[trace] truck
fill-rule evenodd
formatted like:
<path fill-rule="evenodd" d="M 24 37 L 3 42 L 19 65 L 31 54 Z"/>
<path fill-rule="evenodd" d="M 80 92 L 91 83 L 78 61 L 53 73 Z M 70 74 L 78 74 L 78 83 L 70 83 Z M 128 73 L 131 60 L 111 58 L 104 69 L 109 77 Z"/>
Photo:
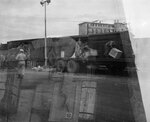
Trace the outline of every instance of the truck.
<path fill-rule="evenodd" d="M 82 36 L 71 36 L 76 42 L 76 44 L 73 55 L 69 57 L 65 57 L 64 51 L 61 51 L 61 57 L 57 58 L 56 63 L 56 69 L 60 71 L 66 71 L 70 73 L 73 73 L 81 71 L 83 69 L 91 68 L 95 69 L 99 69 L 103 67 L 109 71 L 114 72 L 120 72 L 124 71 L 128 68 L 135 68 L 135 58 L 132 47 L 130 38 L 128 30 L 123 32 L 118 32 L 101 34 Z"/>

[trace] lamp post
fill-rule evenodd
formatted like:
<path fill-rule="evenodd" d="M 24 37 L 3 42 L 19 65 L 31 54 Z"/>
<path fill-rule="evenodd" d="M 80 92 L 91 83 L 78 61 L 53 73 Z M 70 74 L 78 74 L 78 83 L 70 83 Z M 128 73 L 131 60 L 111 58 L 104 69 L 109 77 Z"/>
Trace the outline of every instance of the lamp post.
<path fill-rule="evenodd" d="M 43 6 L 44 6 L 45 9 L 44 10 L 45 16 L 44 16 L 45 30 L 45 37 L 44 41 L 45 43 L 45 52 L 44 50 L 45 54 L 45 67 L 47 67 L 47 35 L 46 22 L 46 5 L 50 3 L 52 1 L 48 0 L 41 0 L 40 4 Z"/>

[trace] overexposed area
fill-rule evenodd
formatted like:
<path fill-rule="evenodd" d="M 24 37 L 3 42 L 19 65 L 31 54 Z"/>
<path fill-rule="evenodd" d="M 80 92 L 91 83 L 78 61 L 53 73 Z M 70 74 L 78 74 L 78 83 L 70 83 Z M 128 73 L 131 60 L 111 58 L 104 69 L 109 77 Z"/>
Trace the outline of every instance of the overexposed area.
<path fill-rule="evenodd" d="M 150 120 L 150 97 L 149 93 L 150 85 L 149 78 L 150 80 L 150 53 L 149 55 L 150 49 L 150 17 L 149 13 L 150 7 L 149 9 L 150 3 L 150 1 L 148 0 L 123 0 L 124 5 L 124 9 L 127 21 L 133 34 L 136 39 L 132 40 L 131 40 L 133 45 L 136 59 L 136 63 L 138 71 L 139 80 L 142 96 L 146 114 L 147 120 L 147 122 L 149 122 Z"/>

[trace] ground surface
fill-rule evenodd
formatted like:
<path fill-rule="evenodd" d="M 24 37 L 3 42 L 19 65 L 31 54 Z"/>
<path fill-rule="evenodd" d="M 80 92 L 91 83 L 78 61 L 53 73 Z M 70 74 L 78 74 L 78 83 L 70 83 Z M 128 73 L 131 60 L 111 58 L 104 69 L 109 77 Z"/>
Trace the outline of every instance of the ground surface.
<path fill-rule="evenodd" d="M 17 114 L 10 116 L 1 117 L 1 122 L 46 122 L 51 119 L 48 117 L 50 116 L 51 104 L 53 100 L 54 90 L 55 84 L 57 80 L 63 82 L 64 79 L 60 79 L 59 77 L 64 76 L 65 78 L 66 83 L 67 83 L 65 88 L 72 92 L 73 88 L 72 84 L 75 84 L 74 81 L 70 81 L 70 76 L 82 81 L 83 79 L 87 81 L 90 77 L 92 81 L 96 80 L 97 84 L 96 89 L 97 96 L 95 106 L 96 104 L 95 111 L 95 121 L 97 122 L 100 120 L 103 122 L 135 122 L 135 116 L 137 116 L 134 111 L 133 108 L 136 107 L 131 104 L 132 100 L 131 91 L 131 89 L 128 83 L 132 81 L 135 83 L 137 82 L 137 78 L 133 78 L 129 76 L 125 76 L 101 74 L 97 75 L 85 74 L 67 74 L 55 73 L 52 75 L 56 78 L 51 78 L 52 74 L 48 72 L 39 72 L 28 70 L 27 70 L 21 85 L 20 90 L 20 96 L 19 101 L 18 110 Z M 5 71 L 1 71 L 0 74 L 1 78 L 1 82 L 5 80 Z M 2 93 L 1 91 L 0 98 L 2 98 Z"/>

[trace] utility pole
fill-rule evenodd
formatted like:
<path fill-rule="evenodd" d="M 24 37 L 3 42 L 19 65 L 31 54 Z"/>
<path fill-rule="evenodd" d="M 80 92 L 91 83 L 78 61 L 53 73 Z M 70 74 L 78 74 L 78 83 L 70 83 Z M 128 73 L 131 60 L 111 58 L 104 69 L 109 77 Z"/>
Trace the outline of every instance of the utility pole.
<path fill-rule="evenodd" d="M 43 0 L 39 3 L 43 6 L 44 6 L 44 12 L 45 16 L 44 16 L 45 30 L 45 37 L 44 42 L 45 46 L 44 44 L 45 48 L 43 49 L 45 49 L 44 54 L 45 52 L 45 67 L 47 67 L 47 30 L 46 26 L 47 28 L 46 23 L 46 5 L 47 5 L 52 1 L 48 0 Z"/>

